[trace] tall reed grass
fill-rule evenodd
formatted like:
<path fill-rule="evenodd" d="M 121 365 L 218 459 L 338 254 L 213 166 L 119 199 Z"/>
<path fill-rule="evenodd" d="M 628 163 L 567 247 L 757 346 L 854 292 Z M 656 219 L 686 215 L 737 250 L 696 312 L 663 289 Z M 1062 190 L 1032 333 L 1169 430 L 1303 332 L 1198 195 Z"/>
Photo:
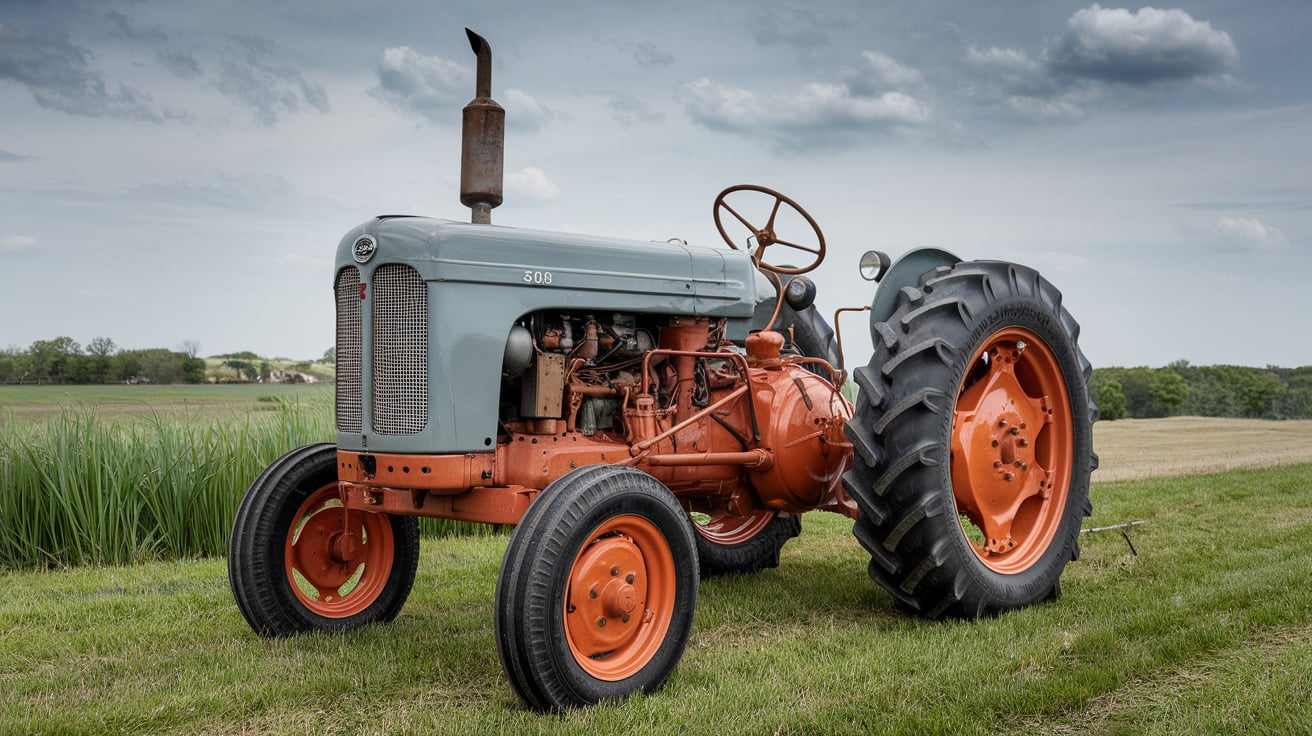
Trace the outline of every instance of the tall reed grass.
<path fill-rule="evenodd" d="M 68 407 L 44 422 L 0 427 L 0 567 L 21 567 L 120 564 L 148 559 L 172 559 L 224 555 L 236 508 L 251 482 L 265 466 L 292 448 L 335 439 L 331 401 L 276 400 L 256 405 L 259 410 L 223 419 L 157 414 L 111 420 L 101 418 L 91 406 Z M 422 527 L 429 534 L 466 530 L 468 526 L 427 522 Z"/>

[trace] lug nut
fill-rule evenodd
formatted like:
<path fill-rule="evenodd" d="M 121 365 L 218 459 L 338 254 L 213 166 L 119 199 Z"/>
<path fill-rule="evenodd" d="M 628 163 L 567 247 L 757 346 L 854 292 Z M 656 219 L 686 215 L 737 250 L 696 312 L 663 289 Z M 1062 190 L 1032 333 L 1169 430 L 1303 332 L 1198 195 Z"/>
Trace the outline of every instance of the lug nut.
<path fill-rule="evenodd" d="M 605 617 L 599 617 L 597 620 L 597 626 L 602 627 L 606 625 L 607 621 Z"/>
<path fill-rule="evenodd" d="M 1008 481 L 1012 480 L 1014 476 L 1011 472 L 1007 472 L 1005 473 L 1004 474 L 1004 480 Z"/>
<path fill-rule="evenodd" d="M 618 576 L 620 571 L 618 567 L 619 566 L 613 566 L 611 569 L 610 574 L 613 576 Z"/>
<path fill-rule="evenodd" d="M 1014 436 L 1019 434 L 1020 433 L 1020 429 L 1016 427 L 1013 427 L 1010 431 L 1010 433 Z"/>
<path fill-rule="evenodd" d="M 589 591 L 589 598 L 594 599 L 598 597 L 598 591 L 594 588 Z"/>
<path fill-rule="evenodd" d="M 630 615 L 625 613 L 622 617 L 622 623 L 628 623 L 630 620 Z"/>
<path fill-rule="evenodd" d="M 635 576 L 633 573 L 629 573 L 625 578 L 626 583 L 632 584 L 635 580 Z"/>

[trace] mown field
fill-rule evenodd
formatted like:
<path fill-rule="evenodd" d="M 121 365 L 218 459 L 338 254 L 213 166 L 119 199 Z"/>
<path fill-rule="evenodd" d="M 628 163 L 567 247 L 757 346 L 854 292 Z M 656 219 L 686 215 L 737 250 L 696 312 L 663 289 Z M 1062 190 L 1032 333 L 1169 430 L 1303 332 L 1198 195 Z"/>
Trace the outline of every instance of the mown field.
<path fill-rule="evenodd" d="M 1095 474 L 1093 527 L 1142 520 L 1141 527 L 1082 536 L 1083 558 L 1066 569 L 1061 600 L 981 622 L 927 622 L 903 614 L 864 574 L 869 557 L 850 536 L 850 522 L 829 514 L 808 514 L 802 536 L 785 546 L 781 567 L 752 576 L 704 581 L 689 649 L 668 685 L 657 694 L 563 715 L 540 716 L 522 710 L 501 673 L 492 632 L 494 584 L 506 536 L 426 538 L 414 593 L 396 623 L 344 634 L 266 641 L 251 633 L 231 600 L 223 559 L 2 572 L 0 607 L 0 733 L 686 733 L 731 734 L 888 733 L 1307 733 L 1312 711 L 1312 464 L 1283 464 L 1215 473 L 1160 476 L 1152 456 L 1139 463 L 1116 447 L 1142 450 L 1161 440 L 1156 425 L 1115 422 L 1096 429 L 1104 469 Z M 1235 458 L 1247 432 L 1221 430 L 1202 462 L 1224 449 Z M 1308 432 L 1291 422 L 1280 431 Z"/>

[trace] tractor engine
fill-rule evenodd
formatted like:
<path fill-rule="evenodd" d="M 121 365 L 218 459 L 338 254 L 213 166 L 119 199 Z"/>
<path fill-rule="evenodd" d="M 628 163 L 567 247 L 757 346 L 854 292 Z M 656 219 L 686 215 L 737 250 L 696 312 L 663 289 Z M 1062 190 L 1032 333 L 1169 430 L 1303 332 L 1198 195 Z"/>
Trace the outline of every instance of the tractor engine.
<path fill-rule="evenodd" d="M 785 337 L 776 331 L 754 332 L 739 346 L 726 337 L 727 320 L 702 317 L 539 312 L 520 320 L 512 329 L 505 351 L 498 451 L 507 455 L 507 485 L 538 488 L 590 456 L 643 469 L 666 484 L 691 510 L 724 509 L 737 515 L 767 509 L 799 513 L 827 505 L 836 510 L 845 503 L 839 479 L 851 450 L 841 430 L 852 411 L 833 383 L 807 368 L 825 361 L 784 353 Z"/>

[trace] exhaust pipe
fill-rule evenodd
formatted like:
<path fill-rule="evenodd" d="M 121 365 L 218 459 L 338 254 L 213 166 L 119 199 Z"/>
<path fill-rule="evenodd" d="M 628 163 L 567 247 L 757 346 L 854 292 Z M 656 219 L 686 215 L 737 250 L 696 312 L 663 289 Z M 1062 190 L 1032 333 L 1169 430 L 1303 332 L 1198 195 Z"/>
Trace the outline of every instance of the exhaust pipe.
<path fill-rule="evenodd" d="M 505 110 L 491 98 L 491 47 L 484 38 L 467 28 L 466 32 L 477 59 L 476 96 L 463 110 L 461 181 L 460 200 L 462 204 L 471 208 L 471 222 L 475 224 L 491 224 L 491 210 L 502 203 L 503 195 L 504 124 Z"/>

